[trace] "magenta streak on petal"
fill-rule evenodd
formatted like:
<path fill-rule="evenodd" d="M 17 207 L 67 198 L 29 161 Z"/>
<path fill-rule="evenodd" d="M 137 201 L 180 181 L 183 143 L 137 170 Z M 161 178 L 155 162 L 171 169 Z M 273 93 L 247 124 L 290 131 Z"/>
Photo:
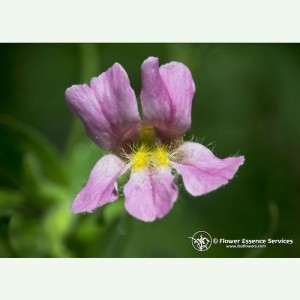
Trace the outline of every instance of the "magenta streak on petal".
<path fill-rule="evenodd" d="M 188 192 L 194 196 L 199 196 L 214 190 L 223 185 L 227 184 L 229 180 L 233 178 L 239 167 L 243 164 L 244 160 L 243 156 L 220 159 L 215 156 L 209 149 L 198 143 L 186 142 L 177 149 L 182 155 L 182 156 L 179 162 L 172 162 L 172 165 L 176 170 L 182 176 L 184 184 Z"/>
<path fill-rule="evenodd" d="M 148 169 L 139 170 L 131 173 L 130 179 L 124 187 L 125 203 L 125 207 L 129 214 L 138 219 L 148 222 L 154 221 L 155 219 L 164 217 L 171 209 L 177 198 L 178 190 L 174 183 L 174 180 L 169 168 L 161 167 L 152 170 Z"/>
<path fill-rule="evenodd" d="M 150 57 L 142 64 L 142 84 L 141 99 L 144 121 L 144 122 L 155 126 L 159 135 L 164 139 L 171 140 L 184 133 L 187 131 L 191 124 L 191 113 L 192 99 L 195 91 L 195 87 L 192 76 L 188 68 L 180 62 L 172 62 L 160 67 L 159 66 L 158 58 Z"/>
<path fill-rule="evenodd" d="M 108 154 L 100 159 L 94 167 L 87 182 L 85 186 L 79 193 L 76 197 L 70 209 L 75 213 L 84 212 L 91 212 L 95 209 L 109 202 L 115 201 L 118 197 L 117 188 L 117 178 L 121 175 L 126 171 L 126 163 L 116 156 L 111 154 Z"/>
<path fill-rule="evenodd" d="M 127 74 L 120 64 L 116 63 L 105 72 L 91 80 L 90 87 L 86 84 L 82 85 L 74 85 L 66 90 L 66 100 L 70 108 L 82 121 L 86 129 L 88 136 L 99 146 L 106 150 L 115 148 L 127 141 L 134 141 L 137 137 L 137 126 L 141 122 L 138 110 L 135 94 L 131 87 Z"/>

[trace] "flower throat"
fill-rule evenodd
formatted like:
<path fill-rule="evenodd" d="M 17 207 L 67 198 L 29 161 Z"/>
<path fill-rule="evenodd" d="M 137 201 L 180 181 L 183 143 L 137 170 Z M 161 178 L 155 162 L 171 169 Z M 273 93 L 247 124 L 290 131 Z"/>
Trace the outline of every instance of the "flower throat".
<path fill-rule="evenodd" d="M 139 136 L 138 141 L 132 148 L 132 152 L 129 158 L 132 165 L 132 172 L 146 168 L 164 167 L 168 167 L 170 158 L 175 156 L 174 152 L 171 145 L 165 145 L 157 142 L 155 130 L 153 126 L 147 125 L 142 125 L 139 129 Z"/>

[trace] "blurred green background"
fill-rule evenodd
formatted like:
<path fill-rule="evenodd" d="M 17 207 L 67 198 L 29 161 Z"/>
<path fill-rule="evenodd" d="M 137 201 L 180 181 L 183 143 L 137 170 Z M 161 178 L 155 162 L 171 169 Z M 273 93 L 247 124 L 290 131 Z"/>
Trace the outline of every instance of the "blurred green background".
<path fill-rule="evenodd" d="M 1 44 L 0 49 L 1 73 L 0 106 L 0 257 L 300 257 L 300 160 L 300 45 L 296 44 Z M 76 195 L 84 185 L 94 164 L 105 153 L 87 138 L 81 124 L 68 109 L 64 100 L 64 91 L 73 84 L 84 83 L 103 72 L 115 62 L 121 63 L 128 73 L 132 86 L 138 98 L 141 89 L 140 66 L 148 56 L 158 56 L 161 64 L 176 60 L 185 63 L 192 72 L 196 87 L 192 113 L 192 126 L 184 139 L 196 138 L 222 158 L 239 153 L 246 156 L 246 162 L 228 185 L 202 197 L 194 198 L 188 195 L 181 183 L 180 196 L 171 212 L 164 218 L 151 223 L 144 223 L 129 216 L 124 209 L 124 198 L 97 210 L 92 214 L 73 215 L 68 208 Z M 206 252 L 198 252 L 192 247 L 190 237 L 199 230 L 207 231 L 213 238 L 240 239 L 282 238 L 294 240 L 293 245 L 270 245 L 265 249 L 229 249 L 218 244 L 213 246 Z"/>

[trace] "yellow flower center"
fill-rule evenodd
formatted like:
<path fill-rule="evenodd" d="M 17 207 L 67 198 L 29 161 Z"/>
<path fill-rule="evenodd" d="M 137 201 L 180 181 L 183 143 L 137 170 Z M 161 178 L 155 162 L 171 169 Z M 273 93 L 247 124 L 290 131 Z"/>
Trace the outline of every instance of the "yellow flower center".
<path fill-rule="evenodd" d="M 167 147 L 166 147 L 162 145 L 156 145 L 152 148 L 148 148 L 147 146 L 143 145 L 135 149 L 131 155 L 132 169 L 132 171 L 134 171 L 148 167 L 150 168 L 155 167 L 165 167 L 169 166 L 169 158 L 168 158 L 170 154 Z"/>
<path fill-rule="evenodd" d="M 126 159 L 132 164 L 132 172 L 142 169 L 147 168 L 164 167 L 168 167 L 170 160 L 174 161 L 178 158 L 179 154 L 174 146 L 176 144 L 168 145 L 160 144 L 156 143 L 156 134 L 155 130 L 153 126 L 147 125 L 142 125 L 139 129 L 139 135 L 137 143 L 131 146 L 131 154 L 125 154 Z"/>
<path fill-rule="evenodd" d="M 134 171 L 140 169 L 142 169 L 148 166 L 150 161 L 150 152 L 148 148 L 144 145 L 142 145 L 142 146 L 138 148 L 134 154 L 132 156 L 132 170 Z"/>
<path fill-rule="evenodd" d="M 162 146 L 163 145 L 158 145 L 154 150 L 152 153 L 152 156 L 153 162 L 155 166 L 168 166 L 169 162 L 168 157 L 168 153 L 166 147 Z"/>

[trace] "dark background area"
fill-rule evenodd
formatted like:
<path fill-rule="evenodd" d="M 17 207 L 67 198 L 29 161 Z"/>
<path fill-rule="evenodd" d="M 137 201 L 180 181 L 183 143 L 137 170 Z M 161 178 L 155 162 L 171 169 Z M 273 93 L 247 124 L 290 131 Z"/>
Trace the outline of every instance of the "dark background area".
<path fill-rule="evenodd" d="M 300 167 L 300 45 L 296 44 L 0 44 L 0 51 L 0 233 L 0 257 L 300 257 L 300 193 L 299 189 Z M 186 141 L 193 138 L 211 148 L 218 157 L 224 158 L 238 153 L 245 156 L 246 160 L 234 179 L 227 185 L 205 196 L 192 198 L 181 185 L 180 195 L 174 207 L 166 217 L 151 223 L 144 223 L 131 217 L 125 212 L 122 198 L 97 210 L 92 214 L 73 215 L 68 209 L 75 196 L 85 183 L 94 164 L 105 153 L 86 138 L 81 124 L 68 109 L 64 100 L 64 91 L 71 85 L 85 82 L 105 71 L 115 62 L 119 62 L 126 70 L 138 99 L 141 87 L 140 66 L 148 56 L 158 56 L 161 64 L 173 61 L 181 61 L 191 69 L 196 87 L 192 112 L 192 126 L 185 136 Z M 213 238 L 240 239 L 293 239 L 293 244 L 268 245 L 266 249 L 228 249 L 218 243 L 205 252 L 198 252 L 192 246 L 189 237 L 199 230 L 207 231 Z"/>

